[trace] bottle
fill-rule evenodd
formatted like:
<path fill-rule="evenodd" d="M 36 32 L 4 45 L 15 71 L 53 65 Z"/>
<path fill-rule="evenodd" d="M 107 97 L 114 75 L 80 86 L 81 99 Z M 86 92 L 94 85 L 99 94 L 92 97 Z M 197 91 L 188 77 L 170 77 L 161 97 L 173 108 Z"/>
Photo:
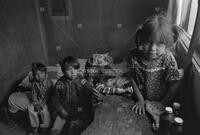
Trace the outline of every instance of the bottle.
<path fill-rule="evenodd" d="M 170 126 L 170 135 L 183 135 L 183 119 L 179 117 L 176 117 L 175 116 L 174 121 Z"/>
<path fill-rule="evenodd" d="M 179 117 L 180 115 L 180 107 L 181 107 L 180 103 L 176 102 L 174 102 L 173 105 L 173 110 L 176 117 Z"/>
<path fill-rule="evenodd" d="M 159 124 L 160 126 L 158 130 L 158 135 L 169 135 L 169 132 L 170 124 L 173 123 L 175 116 L 173 113 L 173 109 L 170 107 L 165 107 L 165 111 L 161 114 L 160 119 L 160 124 Z"/>

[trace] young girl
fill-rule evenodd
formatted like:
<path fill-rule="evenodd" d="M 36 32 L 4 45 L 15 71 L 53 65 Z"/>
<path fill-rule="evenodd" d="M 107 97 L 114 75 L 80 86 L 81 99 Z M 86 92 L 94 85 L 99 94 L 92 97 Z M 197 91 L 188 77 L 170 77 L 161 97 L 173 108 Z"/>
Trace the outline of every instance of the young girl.
<path fill-rule="evenodd" d="M 132 82 L 137 100 L 136 104 L 133 107 L 133 109 L 136 113 L 143 114 L 145 113 L 145 110 L 152 115 L 154 120 L 153 127 L 156 130 L 159 126 L 159 114 L 162 112 L 163 106 L 167 105 L 171 101 L 179 83 L 179 81 L 183 75 L 183 70 L 178 70 L 177 63 L 174 57 L 170 51 L 174 44 L 174 34 L 172 30 L 172 26 L 168 23 L 167 19 L 162 15 L 156 15 L 147 19 L 137 31 L 135 37 L 137 47 L 130 51 L 128 62 L 128 66 L 132 75 Z"/>

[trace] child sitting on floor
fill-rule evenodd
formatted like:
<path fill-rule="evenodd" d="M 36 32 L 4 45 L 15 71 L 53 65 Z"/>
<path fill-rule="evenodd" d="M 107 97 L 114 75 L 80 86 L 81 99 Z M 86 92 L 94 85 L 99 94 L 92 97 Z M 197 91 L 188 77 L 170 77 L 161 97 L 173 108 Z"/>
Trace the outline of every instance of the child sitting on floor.
<path fill-rule="evenodd" d="M 46 74 L 47 70 L 45 66 L 43 64 L 39 63 L 33 63 L 32 66 L 32 70 L 34 78 L 32 82 L 31 83 L 31 90 L 32 94 L 31 99 L 31 103 L 29 107 L 28 108 L 29 115 L 32 128 L 34 128 L 34 130 L 37 130 L 38 127 L 45 128 L 47 129 L 49 127 L 50 123 L 50 116 L 47 105 L 47 101 L 49 97 L 50 88 L 51 88 L 53 84 L 48 79 L 47 81 Z"/>
<path fill-rule="evenodd" d="M 43 133 L 45 134 L 50 124 L 50 115 L 48 110 L 47 103 L 49 95 L 49 93 L 53 87 L 53 83 L 48 79 L 47 78 L 47 70 L 45 65 L 41 63 L 33 63 L 32 66 L 32 71 L 28 75 L 19 85 L 20 90 L 22 89 L 28 91 L 20 92 L 16 92 L 10 95 L 9 100 L 8 98 L 9 111 L 13 114 L 17 113 L 19 111 L 28 111 L 28 113 L 30 121 L 31 128 L 29 132 L 29 135 L 34 135 L 36 134 L 39 127 L 43 129 Z"/>
<path fill-rule="evenodd" d="M 98 92 L 100 96 L 101 95 L 102 98 L 100 98 L 99 102 L 101 102 L 103 97 L 104 96 L 110 94 L 110 95 L 113 94 L 127 94 L 131 95 L 133 92 L 133 91 L 132 87 L 128 87 L 124 88 L 123 86 L 128 83 L 127 82 L 126 79 L 124 79 L 120 77 L 116 77 L 115 74 L 114 70 L 111 67 L 107 66 L 106 66 L 103 72 L 103 76 L 102 81 L 96 84 L 95 87 L 94 92 L 95 90 L 97 94 Z"/>
<path fill-rule="evenodd" d="M 168 22 L 164 15 L 156 15 L 147 19 L 137 31 L 135 37 L 137 47 L 130 52 L 128 63 L 130 72 L 132 75 L 132 82 L 135 93 L 137 97 L 137 101 L 133 108 L 136 113 L 143 114 L 145 113 L 145 109 L 149 114 L 151 114 L 154 120 L 153 127 L 156 130 L 159 126 L 159 116 L 163 110 L 165 105 L 167 105 L 170 103 L 179 84 L 179 80 L 183 77 L 183 70 L 178 70 L 177 63 L 175 59 L 170 50 L 174 44 L 174 34 L 172 30 L 172 26 Z"/>
<path fill-rule="evenodd" d="M 74 135 L 78 135 L 89 125 L 93 118 L 91 101 L 90 103 L 91 98 L 90 89 L 91 89 L 90 84 L 88 84 L 86 80 L 79 78 L 78 77 L 78 69 L 80 68 L 80 64 L 77 59 L 72 56 L 68 56 L 63 59 L 60 63 L 63 74 L 64 75 L 60 78 L 59 78 L 55 85 L 55 89 L 50 99 L 53 110 L 55 110 L 57 114 L 54 124 L 51 130 L 51 135 L 60 135 L 62 130 L 65 124 L 65 126 L 66 132 L 70 133 Z"/>

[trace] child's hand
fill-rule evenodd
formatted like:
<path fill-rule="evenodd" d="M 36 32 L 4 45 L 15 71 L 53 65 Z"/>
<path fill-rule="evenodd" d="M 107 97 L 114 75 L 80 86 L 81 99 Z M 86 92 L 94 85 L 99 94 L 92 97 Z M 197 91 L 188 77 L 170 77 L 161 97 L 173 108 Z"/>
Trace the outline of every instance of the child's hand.
<path fill-rule="evenodd" d="M 121 94 L 126 92 L 126 89 L 121 88 L 117 88 L 116 92 L 117 94 Z"/>
<path fill-rule="evenodd" d="M 34 111 L 36 112 L 40 112 L 42 110 L 42 106 L 39 104 L 35 104 L 34 107 Z"/>
<path fill-rule="evenodd" d="M 73 127 L 77 126 L 81 124 L 81 120 L 77 119 L 79 120 L 76 120 L 71 122 L 71 126 Z"/>
<path fill-rule="evenodd" d="M 140 115 L 143 114 L 145 114 L 145 102 L 142 100 L 139 101 L 138 100 L 134 106 L 133 106 L 132 110 L 136 113 Z"/>
<path fill-rule="evenodd" d="M 92 83 L 88 82 L 84 83 L 84 86 L 85 88 L 90 90 L 94 87 Z"/>
<path fill-rule="evenodd" d="M 127 90 L 125 91 L 131 94 L 133 93 L 133 88 L 132 87 L 128 87 L 124 90 Z"/>
<path fill-rule="evenodd" d="M 124 84 L 128 83 L 128 81 L 124 78 L 119 78 L 116 83 L 116 86 L 120 88 L 123 88 Z"/>

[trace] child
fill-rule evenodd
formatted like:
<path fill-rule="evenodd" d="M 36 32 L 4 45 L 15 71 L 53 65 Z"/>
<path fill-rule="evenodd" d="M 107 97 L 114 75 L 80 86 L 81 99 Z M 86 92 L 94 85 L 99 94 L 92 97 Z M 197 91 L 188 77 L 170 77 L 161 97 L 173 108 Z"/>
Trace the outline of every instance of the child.
<path fill-rule="evenodd" d="M 48 95 L 53 86 L 53 83 L 49 80 L 47 79 L 46 72 L 46 68 L 44 64 L 40 63 L 33 63 L 32 66 L 32 72 L 30 72 L 26 78 L 19 84 L 19 88 L 22 89 L 26 89 L 31 91 L 20 92 L 16 92 L 12 94 L 9 98 L 8 102 L 9 106 L 9 110 L 11 113 L 15 113 L 20 110 L 21 111 L 27 111 L 28 109 L 28 113 L 30 121 L 31 129 L 29 133 L 30 135 L 35 134 L 36 134 L 38 128 L 41 127 L 43 130 L 44 135 L 46 131 L 49 126 L 50 122 L 50 117 L 47 105 Z"/>
<path fill-rule="evenodd" d="M 123 88 L 124 85 L 128 83 L 125 79 L 121 78 L 116 78 L 115 73 L 111 67 L 107 66 L 106 66 L 103 72 L 103 78 L 101 82 L 96 84 L 95 89 L 98 92 L 102 94 L 102 96 L 103 98 L 103 95 L 114 94 L 126 94 L 124 93 L 132 94 L 133 90 L 132 87 L 129 87 Z M 98 101 L 101 102 L 101 101 L 102 100 Z M 123 81 L 123 86 L 122 84 Z"/>
<path fill-rule="evenodd" d="M 103 70 L 105 67 L 106 66 L 111 65 L 109 64 L 105 65 L 97 64 L 96 65 L 94 57 L 92 57 L 88 59 L 85 66 L 84 78 L 91 84 L 93 88 L 92 89 L 92 98 L 93 106 L 96 107 L 103 101 L 103 96 L 100 92 L 96 90 L 94 86 L 95 86 L 101 82 L 102 82 L 103 75 L 103 73 L 104 75 Z"/>
<path fill-rule="evenodd" d="M 146 111 L 150 113 L 153 117 L 155 122 L 152 127 L 156 130 L 159 126 L 159 114 L 163 111 L 161 106 L 169 104 L 178 86 L 180 80 L 183 76 L 183 70 L 179 70 L 177 66 L 177 62 L 172 54 L 169 50 L 173 47 L 174 43 L 174 34 L 172 30 L 172 26 L 168 22 L 164 15 L 156 15 L 147 19 L 137 31 L 135 37 L 137 47 L 130 52 L 129 57 L 128 64 L 130 71 L 132 75 L 132 83 L 137 97 L 137 101 L 133 108 L 136 113 L 143 114 L 145 113 L 145 105 L 146 103 Z M 158 105 L 159 103 L 159 107 L 155 107 Z M 160 110 L 155 108 L 160 108 Z"/>
<path fill-rule="evenodd" d="M 42 128 L 46 131 L 50 124 L 50 116 L 47 105 L 48 96 L 50 89 L 51 87 L 52 89 L 52 82 L 47 79 L 46 76 L 47 69 L 46 68 L 42 63 L 33 63 L 32 66 L 33 79 L 31 81 L 31 90 L 32 94 L 30 103 L 31 103 L 29 107 L 28 108 L 28 112 L 32 129 L 33 130 L 29 133 L 32 134 L 36 134 L 38 127 Z"/>
<path fill-rule="evenodd" d="M 80 66 L 79 61 L 78 63 L 77 59 L 72 56 L 67 56 L 69 57 L 64 58 L 60 63 L 62 71 L 64 75 L 56 83 L 54 92 L 51 98 L 51 102 L 53 107 L 56 111 L 58 115 L 55 120 L 51 133 L 53 135 L 58 135 L 60 134 L 62 130 L 64 125 L 69 125 L 73 123 L 76 128 L 76 133 L 73 132 L 73 134 L 80 134 L 82 130 L 88 126 L 91 121 L 92 117 L 91 106 L 90 98 L 91 99 L 90 91 L 87 89 L 91 89 L 90 85 L 85 81 L 84 80 L 78 81 L 77 76 L 77 72 Z"/>
<path fill-rule="evenodd" d="M 102 70 L 101 72 L 102 68 L 104 68 L 104 66 L 96 65 L 94 63 L 94 58 L 92 57 L 88 59 L 85 66 L 84 78 L 89 82 L 95 86 L 97 83 L 101 82 L 103 73 L 102 74 Z"/>

